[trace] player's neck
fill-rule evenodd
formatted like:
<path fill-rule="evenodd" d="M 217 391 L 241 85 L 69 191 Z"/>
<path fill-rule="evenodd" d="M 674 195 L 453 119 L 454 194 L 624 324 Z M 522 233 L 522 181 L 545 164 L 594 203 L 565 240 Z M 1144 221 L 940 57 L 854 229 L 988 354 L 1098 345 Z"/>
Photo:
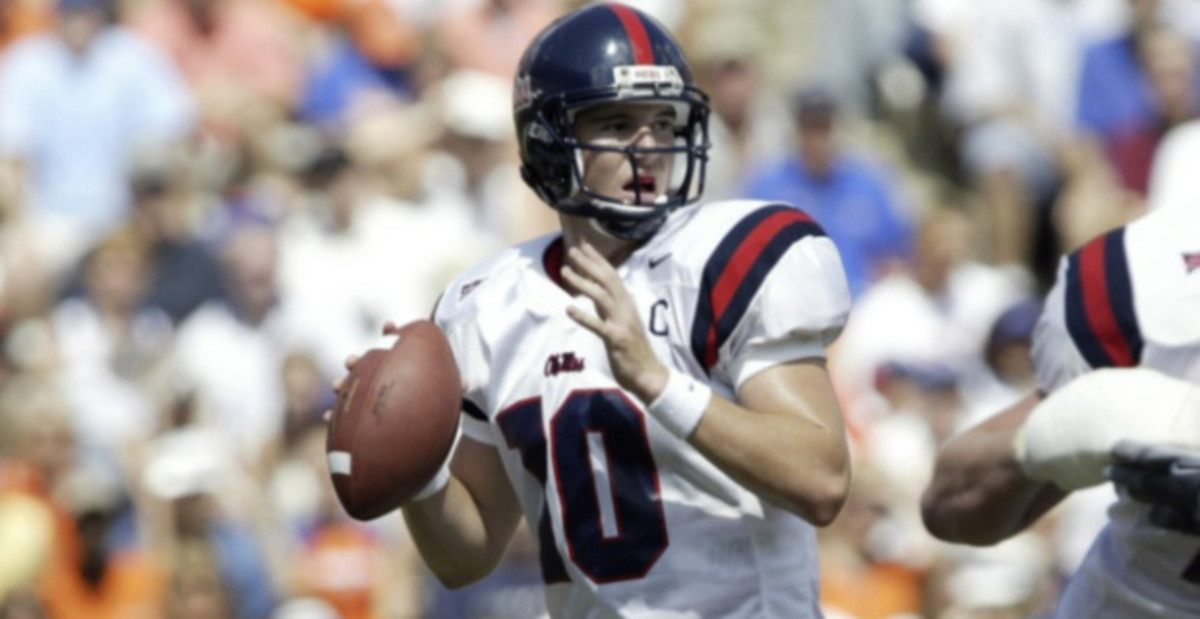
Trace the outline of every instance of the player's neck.
<path fill-rule="evenodd" d="M 610 264 L 617 266 L 621 264 L 638 248 L 640 244 L 619 239 L 595 229 L 587 219 L 576 217 L 564 216 L 562 223 L 564 246 L 564 252 L 573 247 L 581 247 L 585 242 L 589 244 L 608 260 Z"/>

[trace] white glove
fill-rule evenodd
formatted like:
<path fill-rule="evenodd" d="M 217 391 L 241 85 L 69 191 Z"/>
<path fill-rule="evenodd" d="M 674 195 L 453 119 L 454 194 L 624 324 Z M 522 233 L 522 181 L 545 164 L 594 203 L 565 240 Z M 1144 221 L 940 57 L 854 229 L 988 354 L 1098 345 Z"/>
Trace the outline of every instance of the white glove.
<path fill-rule="evenodd" d="M 1200 387 L 1190 382 L 1178 379 L 1144 368 L 1098 370 L 1077 378 L 1048 397 L 1033 410 L 1015 437 L 1014 448 L 1017 460 L 1026 475 L 1035 480 L 1052 482 L 1066 491 L 1105 483 L 1105 467 L 1112 462 L 1111 451 L 1119 440 L 1129 440 L 1153 444 L 1165 444 L 1200 449 Z"/>

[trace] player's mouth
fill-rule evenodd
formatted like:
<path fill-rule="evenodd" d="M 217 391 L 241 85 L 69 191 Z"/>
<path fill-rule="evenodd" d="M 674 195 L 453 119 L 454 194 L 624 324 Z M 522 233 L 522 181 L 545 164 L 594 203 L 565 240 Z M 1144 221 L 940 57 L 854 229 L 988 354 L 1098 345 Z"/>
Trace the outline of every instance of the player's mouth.
<path fill-rule="evenodd" d="M 625 184 L 622 188 L 630 199 L 637 199 L 640 191 L 640 197 L 642 201 L 648 201 L 652 199 L 657 195 L 656 190 L 656 181 L 654 176 L 649 174 L 640 174 Z"/>

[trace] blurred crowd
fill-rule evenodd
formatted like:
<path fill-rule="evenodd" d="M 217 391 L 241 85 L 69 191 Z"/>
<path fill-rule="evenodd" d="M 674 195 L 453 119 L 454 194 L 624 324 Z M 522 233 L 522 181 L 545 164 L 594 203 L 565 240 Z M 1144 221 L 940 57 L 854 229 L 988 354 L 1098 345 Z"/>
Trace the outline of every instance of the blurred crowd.
<path fill-rule="evenodd" d="M 322 419 L 345 356 L 382 343 L 381 324 L 425 317 L 449 277 L 499 248 L 556 229 L 555 216 L 519 180 L 511 116 L 511 82 L 519 56 L 536 31 L 582 0 L 0 0 L 0 618 L 521 618 L 541 613 L 540 577 L 530 539 L 521 535 L 496 573 L 472 587 L 448 592 L 426 574 L 396 514 L 365 524 L 344 515 L 327 479 Z M 940 441 L 1030 390 L 1029 336 L 1062 253 L 1145 210 L 1156 144 L 1170 128 L 1199 114 L 1200 1 L 1180 0 L 630 0 L 676 32 L 713 107 L 707 198 L 748 197 L 791 202 L 808 210 L 840 246 L 855 299 L 854 315 L 829 359 L 853 438 L 855 470 L 850 502 L 834 525 L 820 532 L 823 605 L 829 617 L 1017 618 L 1044 614 L 1104 517 L 1109 488 L 1076 494 L 1033 530 L 992 548 L 966 548 L 936 542 L 923 531 L 917 507 Z"/>

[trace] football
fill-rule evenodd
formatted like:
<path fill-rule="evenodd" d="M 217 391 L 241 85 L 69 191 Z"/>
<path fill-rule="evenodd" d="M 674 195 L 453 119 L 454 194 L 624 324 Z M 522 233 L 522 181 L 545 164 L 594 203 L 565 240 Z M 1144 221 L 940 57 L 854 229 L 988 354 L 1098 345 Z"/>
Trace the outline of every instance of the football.
<path fill-rule="evenodd" d="M 326 443 L 326 453 L 333 485 L 341 504 L 352 517 L 363 521 L 377 518 L 400 507 L 433 478 L 450 451 L 457 431 L 461 402 L 460 376 L 450 345 L 437 325 L 427 320 L 417 320 L 388 333 L 397 337 L 390 349 L 373 348 L 362 355 L 342 381 L 332 413 Z"/>

